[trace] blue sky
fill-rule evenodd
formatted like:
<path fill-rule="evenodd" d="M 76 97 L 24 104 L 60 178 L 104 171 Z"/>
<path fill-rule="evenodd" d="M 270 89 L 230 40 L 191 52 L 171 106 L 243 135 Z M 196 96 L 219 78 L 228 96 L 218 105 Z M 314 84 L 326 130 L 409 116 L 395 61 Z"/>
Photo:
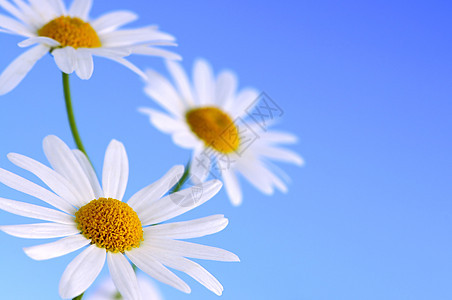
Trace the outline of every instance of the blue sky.
<path fill-rule="evenodd" d="M 287 299 L 304 300 L 357 299 L 452 299 L 452 197 L 451 120 L 452 80 L 451 3 L 447 1 L 280 1 L 267 3 L 260 1 L 114 1 L 95 1 L 91 16 L 96 17 L 109 10 L 126 9 L 140 13 L 140 19 L 132 25 L 159 24 L 161 29 L 176 36 L 179 46 L 176 50 L 184 57 L 183 66 L 190 71 L 194 60 L 201 56 L 210 61 L 217 72 L 228 67 L 238 74 L 241 87 L 252 86 L 268 93 L 285 112 L 274 128 L 296 133 L 300 143 L 290 147 L 306 159 L 305 167 L 279 165 L 292 179 L 288 193 L 264 196 L 243 181 L 244 203 L 240 208 L 232 207 L 223 191 L 210 202 L 179 218 L 184 220 L 220 213 L 230 218 L 230 224 L 224 232 L 195 241 L 228 249 L 238 254 L 243 262 L 237 264 L 212 262 L 203 263 L 225 286 L 224 299 Z M 94 76 L 87 82 L 72 76 L 74 104 L 80 131 L 95 166 L 100 170 L 106 145 L 113 137 L 125 143 L 130 162 L 130 178 L 126 197 L 155 180 L 175 164 L 185 164 L 190 153 L 173 145 L 169 137 L 152 128 L 146 118 L 136 111 L 139 106 L 157 107 L 142 92 L 143 84 L 136 75 L 115 63 L 99 58 L 95 60 Z M 7 161 L 6 153 L 17 152 L 44 161 L 40 143 L 47 134 L 55 134 L 73 146 L 65 115 L 60 74 L 50 56 L 45 56 L 17 88 L 0 99 L 0 167 L 34 179 Z M 63 271 L 74 255 L 38 263 L 25 256 L 21 248 L 42 242 L 20 239 L 1 234 L 0 262 L 4 271 L 0 275 L 2 297 L 6 299 L 58 299 L 58 282 Z M 215 295 L 187 276 L 181 275 L 193 287 L 192 295 L 187 295 L 159 283 L 165 299 L 217 299 Z M 0 70 L 23 51 L 16 45 L 20 38 L 1 34 Z M 158 58 L 134 57 L 133 61 L 142 68 L 151 67 L 165 74 L 163 62 Z M 19 224 L 33 221 L 0 211 L 0 224 Z M 4 186 L 0 186 L 0 197 L 37 202 Z"/>

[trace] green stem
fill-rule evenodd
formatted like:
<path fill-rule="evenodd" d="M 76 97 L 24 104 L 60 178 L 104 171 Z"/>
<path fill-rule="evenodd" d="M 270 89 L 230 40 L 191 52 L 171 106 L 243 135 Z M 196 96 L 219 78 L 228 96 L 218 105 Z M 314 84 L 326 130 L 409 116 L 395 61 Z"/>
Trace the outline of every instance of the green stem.
<path fill-rule="evenodd" d="M 185 183 L 189 178 L 190 168 L 190 161 L 189 161 L 186 166 L 185 170 L 181 178 L 175 186 L 170 193 L 171 194 L 176 192 L 180 190 Z"/>
<path fill-rule="evenodd" d="M 70 89 L 69 78 L 69 74 L 62 72 L 63 85 L 65 102 L 66 106 L 67 115 L 72 135 L 78 149 L 81 151 L 89 158 L 84 147 L 77 128 L 73 110 L 72 105 Z"/>
<path fill-rule="evenodd" d="M 83 293 L 78 296 L 72 299 L 73 300 L 81 300 L 83 297 L 84 293 Z"/>
<path fill-rule="evenodd" d="M 89 161 L 89 158 L 84 147 L 77 129 L 76 123 L 72 106 L 70 90 L 69 78 L 69 74 L 62 72 L 62 76 L 64 95 L 68 119 L 72 135 L 78 149 L 84 153 Z M 73 300 L 80 300 L 83 298 L 84 292 L 78 296 L 73 298 Z"/>

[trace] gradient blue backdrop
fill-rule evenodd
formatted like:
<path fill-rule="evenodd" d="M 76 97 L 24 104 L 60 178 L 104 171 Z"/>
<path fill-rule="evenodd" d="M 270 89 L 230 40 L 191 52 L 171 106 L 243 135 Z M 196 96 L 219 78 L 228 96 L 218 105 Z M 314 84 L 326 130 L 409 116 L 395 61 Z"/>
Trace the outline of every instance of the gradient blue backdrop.
<path fill-rule="evenodd" d="M 288 194 L 278 193 L 272 197 L 264 196 L 244 182 L 244 204 L 238 208 L 232 207 L 223 191 L 210 202 L 178 219 L 183 220 L 219 213 L 225 214 L 230 220 L 229 228 L 218 234 L 200 239 L 201 243 L 222 247 L 236 252 L 242 259 L 241 263 L 204 262 L 204 266 L 220 279 L 225 288 L 223 299 L 358 299 L 452 299 L 452 167 L 451 118 L 452 82 L 451 1 L 218 1 L 97 1 L 90 16 L 117 9 L 126 9 L 141 13 L 136 25 L 159 24 L 161 29 L 175 35 L 180 45 L 176 50 L 184 57 L 183 65 L 190 71 L 195 57 L 206 57 L 218 71 L 227 67 L 237 72 L 242 87 L 253 86 L 268 93 L 286 112 L 277 128 L 298 134 L 300 142 L 291 148 L 303 156 L 307 162 L 304 168 L 281 165 L 292 179 Z M 147 119 L 135 110 L 140 106 L 155 106 L 142 92 L 143 84 L 135 74 L 112 62 L 97 57 L 93 78 L 86 82 L 72 76 L 74 104 L 81 134 L 97 169 L 101 169 L 105 148 L 112 137 L 124 142 L 130 159 L 130 179 L 126 197 L 156 179 L 173 165 L 186 163 L 190 153 L 174 146 L 169 137 L 150 126 Z M 44 161 L 41 145 L 44 136 L 54 133 L 73 146 L 65 115 L 60 74 L 50 56 L 46 56 L 14 91 L 0 98 L 0 167 L 34 178 L 7 161 L 6 153 L 17 152 Z M 37 245 L 41 241 L 18 239 L 1 233 L 0 265 L 1 299 L 58 299 L 58 283 L 63 270 L 75 254 L 44 262 L 32 261 L 21 250 L 23 246 Z M 193 287 L 192 295 L 187 295 L 159 283 L 165 299 L 218 299 L 215 295 L 187 276 L 181 275 Z M 23 51 L 15 45 L 21 38 L 0 34 L 0 70 Z M 134 57 L 133 61 L 141 67 L 151 67 L 166 73 L 162 60 L 156 58 Z M 0 212 L 0 224 L 20 224 L 31 220 Z M 36 201 L 1 185 L 0 197 Z"/>

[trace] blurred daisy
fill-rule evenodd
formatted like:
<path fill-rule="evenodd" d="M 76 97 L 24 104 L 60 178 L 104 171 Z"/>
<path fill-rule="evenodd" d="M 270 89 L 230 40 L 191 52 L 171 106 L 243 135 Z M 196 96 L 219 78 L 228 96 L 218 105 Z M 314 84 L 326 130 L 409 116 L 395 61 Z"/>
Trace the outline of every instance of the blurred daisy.
<path fill-rule="evenodd" d="M 93 55 L 104 57 L 120 63 L 140 75 L 144 76 L 141 70 L 124 58 L 131 54 L 156 55 L 169 59 L 180 59 L 179 55 L 154 47 L 163 45 L 167 46 L 174 45 L 174 38 L 170 35 L 159 31 L 156 26 L 123 30 L 118 28 L 137 19 L 137 15 L 127 11 L 117 11 L 106 14 L 92 21 L 88 17 L 92 4 L 92 0 L 74 0 L 68 11 L 62 0 L 29 0 L 27 4 L 22 0 L 14 0 L 15 6 L 8 0 L 0 0 L 0 6 L 16 19 L 0 14 L 0 32 L 23 36 L 27 39 L 17 44 L 22 47 L 34 46 L 14 60 L 0 76 L 0 95 L 5 94 L 15 88 L 31 69 L 37 61 L 48 52 L 52 54 L 59 69 L 63 72 L 69 74 L 74 71 L 82 79 L 89 79 L 94 71 Z"/>
<path fill-rule="evenodd" d="M 194 65 L 192 86 L 179 63 L 168 61 L 167 66 L 173 78 L 174 86 L 161 75 L 151 70 L 147 71 L 148 78 L 145 92 L 168 113 L 159 112 L 149 108 L 140 108 L 139 110 L 150 117 L 150 121 L 155 127 L 164 132 L 171 135 L 174 143 L 183 148 L 193 149 L 190 170 L 194 182 L 203 182 L 211 172 L 215 176 L 221 176 L 224 182 L 227 193 L 232 203 L 238 206 L 242 201 L 242 192 L 237 176 L 238 172 L 258 189 L 265 194 L 273 194 L 275 187 L 283 192 L 287 192 L 287 187 L 281 177 L 275 174 L 276 168 L 268 160 L 282 161 L 299 165 L 303 164 L 302 158 L 292 151 L 282 148 L 280 144 L 296 143 L 296 136 L 287 133 L 268 130 L 263 128 L 263 124 L 247 120 L 248 114 L 258 102 L 258 92 L 250 87 L 237 92 L 237 77 L 231 71 L 224 71 L 215 78 L 211 67 L 205 60 L 198 60 Z"/>
<path fill-rule="evenodd" d="M 186 283 L 165 267 L 166 266 L 186 273 L 218 295 L 222 293 L 223 287 L 211 274 L 198 264 L 185 257 L 223 261 L 239 261 L 238 257 L 232 253 L 222 249 L 176 240 L 177 239 L 194 238 L 218 232 L 227 226 L 228 221 L 222 214 L 189 221 L 166 224 L 161 223 L 184 213 L 204 203 L 216 194 L 221 187 L 221 182 L 215 180 L 163 197 L 183 173 L 183 166 L 177 166 L 173 168 L 159 180 L 141 190 L 131 197 L 127 203 L 122 201 L 128 179 L 128 158 L 122 143 L 113 140 L 107 148 L 102 175 L 102 188 L 87 158 L 78 150 L 71 151 L 66 144 L 54 136 L 47 136 L 43 143 L 44 151 L 53 169 L 25 156 L 13 153 L 8 155 L 9 160 L 18 166 L 31 172 L 42 180 L 53 192 L 0 168 L 0 181 L 6 185 L 42 200 L 58 209 L 53 209 L 11 200 L 0 198 L 0 209 L 19 215 L 51 222 L 34 224 L 0 226 L 0 230 L 17 237 L 37 239 L 62 238 L 54 242 L 23 249 L 32 259 L 43 260 L 57 257 L 70 253 L 88 245 L 66 268 L 60 280 L 59 293 L 62 298 L 73 298 L 84 292 L 93 282 L 101 271 L 106 259 L 114 284 L 125 299 L 142 299 L 139 290 L 135 273 L 128 259 L 147 274 L 186 293 L 190 293 L 190 287 Z"/>
<path fill-rule="evenodd" d="M 117 290 L 113 282 L 110 277 L 103 281 L 93 294 L 84 298 L 87 300 L 114 300 L 125 299 L 123 298 L 119 298 Z M 141 297 L 141 299 L 150 300 L 164 300 L 156 284 L 147 278 L 141 275 L 137 275 L 138 286 Z"/>

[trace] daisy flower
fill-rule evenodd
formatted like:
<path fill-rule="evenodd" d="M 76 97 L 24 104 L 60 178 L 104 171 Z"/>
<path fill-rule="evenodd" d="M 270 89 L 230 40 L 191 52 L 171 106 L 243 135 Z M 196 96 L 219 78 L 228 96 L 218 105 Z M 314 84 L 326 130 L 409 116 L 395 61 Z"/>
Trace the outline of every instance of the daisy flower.
<path fill-rule="evenodd" d="M 22 36 L 27 39 L 19 43 L 19 47 L 33 47 L 22 54 L 13 61 L 0 76 L 0 95 L 6 94 L 17 86 L 39 59 L 49 52 L 53 55 L 56 64 L 61 71 L 68 74 L 75 72 L 82 79 L 89 79 L 94 71 L 93 55 L 108 58 L 123 65 L 142 76 L 145 74 L 124 57 L 135 54 L 160 56 L 169 59 L 180 59 L 179 55 L 154 47 L 164 45 L 174 45 L 174 38 L 170 35 L 162 32 L 155 26 L 133 29 L 119 29 L 120 27 L 137 19 L 137 15 L 127 11 L 116 11 L 105 14 L 96 19 L 92 20 L 88 17 L 92 4 L 92 0 L 74 0 L 68 10 L 62 0 L 28 0 L 28 4 L 23 0 L 14 0 L 14 5 L 8 0 L 0 0 L 0 6 L 15 18 L 13 18 L 0 14 L 0 32 Z"/>
<path fill-rule="evenodd" d="M 123 298 L 118 298 L 118 293 L 116 288 L 113 282 L 110 277 L 103 281 L 94 293 L 84 298 L 87 300 L 114 300 L 125 299 Z M 155 283 L 150 280 L 146 277 L 139 274 L 137 277 L 138 285 L 139 289 L 142 299 L 149 300 L 162 300 L 164 299 Z"/>
<path fill-rule="evenodd" d="M 106 261 L 115 286 L 125 299 L 142 299 L 134 271 L 128 259 L 147 274 L 186 293 L 190 293 L 190 287 L 165 266 L 187 273 L 219 296 L 223 289 L 220 283 L 211 274 L 198 264 L 186 258 L 205 259 L 223 261 L 240 261 L 235 254 L 221 249 L 182 241 L 178 239 L 194 238 L 218 232 L 227 226 L 228 220 L 222 215 L 216 215 L 194 220 L 165 224 L 161 223 L 195 208 L 213 197 L 221 189 L 221 182 L 215 180 L 165 196 L 174 183 L 180 179 L 184 171 L 182 166 L 175 166 L 159 180 L 136 193 L 126 202 L 122 202 L 128 179 L 128 159 L 123 144 L 115 140 L 110 143 L 106 151 L 102 176 L 102 188 L 86 156 L 78 150 L 70 150 L 67 145 L 55 136 L 47 136 L 43 142 L 44 152 L 52 168 L 25 156 L 13 153 L 8 155 L 10 161 L 40 178 L 52 191 L 8 171 L 0 169 L 0 182 L 10 187 L 40 199 L 56 209 L 0 198 L 0 209 L 19 215 L 50 222 L 33 224 L 0 226 L 0 230 L 17 237 L 37 239 L 62 238 L 54 242 L 25 248 L 25 254 L 36 260 L 45 260 L 61 256 L 86 247 L 66 268 L 60 280 L 59 293 L 62 298 L 73 298 L 84 292 L 93 282 L 101 271 Z"/>
<path fill-rule="evenodd" d="M 282 148 L 280 144 L 288 144 L 296 142 L 296 137 L 292 134 L 264 129 L 261 123 L 246 121 L 248 114 L 257 103 L 259 93 L 250 87 L 237 92 L 237 77 L 231 71 L 223 71 L 215 78 L 211 67 L 205 60 L 198 60 L 194 65 L 192 85 L 189 80 L 181 65 L 175 62 L 167 61 L 167 67 L 172 76 L 174 85 L 157 72 L 151 70 L 147 71 L 148 78 L 145 93 L 166 110 L 166 114 L 149 108 L 140 108 L 139 111 L 149 116 L 151 122 L 155 127 L 163 132 L 171 135 L 174 143 L 183 148 L 192 149 L 193 153 L 191 161 L 190 172 L 195 182 L 203 182 L 210 173 L 223 179 L 228 196 L 234 206 L 242 203 L 242 193 L 237 176 L 238 172 L 263 193 L 273 195 L 275 188 L 283 192 L 287 192 L 287 186 L 280 176 L 275 174 L 276 167 L 269 160 L 281 161 L 300 165 L 304 164 L 302 158 L 292 151 Z M 216 170 L 218 175 L 211 171 Z"/>

